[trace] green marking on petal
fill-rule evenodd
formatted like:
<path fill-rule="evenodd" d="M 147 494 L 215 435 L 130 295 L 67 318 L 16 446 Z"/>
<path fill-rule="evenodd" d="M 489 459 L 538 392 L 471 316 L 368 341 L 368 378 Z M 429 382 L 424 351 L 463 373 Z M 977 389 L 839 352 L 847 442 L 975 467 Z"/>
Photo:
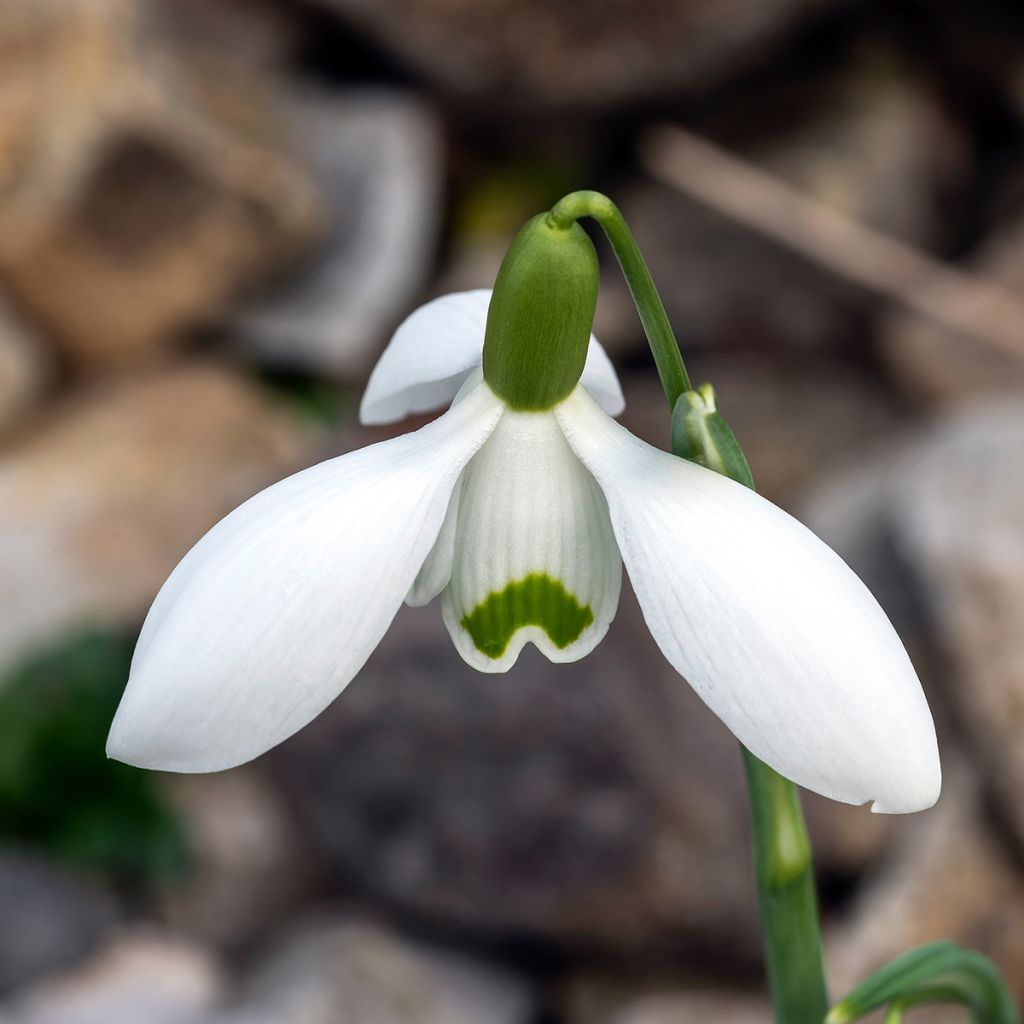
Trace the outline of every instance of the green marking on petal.
<path fill-rule="evenodd" d="M 593 621 L 593 613 L 589 605 L 581 605 L 574 595 L 559 581 L 543 573 L 532 573 L 519 580 L 511 582 L 500 592 L 492 592 L 460 621 L 471 637 L 476 647 L 489 658 L 496 659 L 503 654 L 514 634 L 521 628 L 532 625 L 541 626 L 558 649 L 563 649 L 575 641 Z"/>

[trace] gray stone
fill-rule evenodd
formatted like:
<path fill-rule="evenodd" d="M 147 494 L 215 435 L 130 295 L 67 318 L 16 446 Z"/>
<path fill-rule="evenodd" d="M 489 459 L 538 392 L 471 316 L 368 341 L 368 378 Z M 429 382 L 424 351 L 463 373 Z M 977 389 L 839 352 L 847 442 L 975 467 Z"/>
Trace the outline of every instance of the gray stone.
<path fill-rule="evenodd" d="M 34 646 L 85 622 L 128 624 L 138 621 L 171 569 L 203 532 L 238 503 L 296 466 L 309 451 L 312 437 L 308 429 L 245 378 L 213 365 L 197 363 L 96 388 L 68 400 L 46 423 L 0 453 L 0 663 L 8 663 Z"/>
<path fill-rule="evenodd" d="M 120 910 L 110 892 L 96 879 L 48 863 L 29 854 L 7 849 L 0 852 L 0 989 L 8 990 L 42 974 L 61 969 L 82 958 L 120 919 Z"/>
<path fill-rule="evenodd" d="M 903 472 L 891 495 L 893 528 L 926 606 L 942 670 L 936 679 L 960 731 L 971 744 L 972 759 L 983 772 L 1019 842 L 1024 846 L 1024 749 L 1019 742 L 1024 721 L 1024 549 L 1024 398 L 1008 398 L 967 407 L 937 424 L 924 441 L 911 467 Z"/>
<path fill-rule="evenodd" d="M 423 284 L 437 238 L 441 163 L 440 127 L 428 108 L 410 95 L 395 90 L 369 90 L 334 93 L 309 87 L 292 93 L 285 108 L 285 120 L 294 135 L 293 146 L 303 154 L 329 204 L 330 227 L 319 252 L 297 268 L 289 280 L 244 311 L 238 322 L 242 349 L 266 363 L 334 376 L 358 378 L 366 375 L 378 350 Z"/>
<path fill-rule="evenodd" d="M 447 952 L 407 942 L 383 928 L 363 921 L 313 924 L 291 938 L 254 971 L 238 1008 L 226 1013 L 221 1024 L 481 1024 L 526 1024 L 534 1018 L 535 998 L 527 984 L 516 975 Z"/>
<path fill-rule="evenodd" d="M 89 961 L 72 972 L 51 978 L 15 999 L 9 1010 L 9 1024 L 148 1024 L 214 1024 L 213 1011 L 224 995 L 224 980 L 218 963 L 202 949 L 163 935 L 143 933 L 121 937 L 98 951 Z"/>
<path fill-rule="evenodd" d="M 938 708 L 948 707 L 958 733 L 970 741 L 974 764 L 980 767 L 1023 844 L 1024 816 L 1017 797 L 1024 782 L 1024 761 L 1018 741 L 1024 705 L 1024 653 L 1019 626 L 1024 610 L 1024 542 L 1019 523 L 1024 520 L 1024 491 L 1020 469 L 1024 461 L 1024 401 L 1008 396 L 954 409 L 915 433 L 901 438 L 857 466 L 825 480 L 802 509 L 802 516 L 845 556 L 879 594 L 888 612 L 919 634 L 920 665 L 927 670 L 929 695 Z"/>

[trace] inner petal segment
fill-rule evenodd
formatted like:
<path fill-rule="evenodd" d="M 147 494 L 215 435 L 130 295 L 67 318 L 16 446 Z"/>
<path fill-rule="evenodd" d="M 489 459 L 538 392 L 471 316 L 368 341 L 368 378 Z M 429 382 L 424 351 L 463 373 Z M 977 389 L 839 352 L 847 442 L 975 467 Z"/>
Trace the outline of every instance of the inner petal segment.
<path fill-rule="evenodd" d="M 455 643 L 465 660 L 482 671 L 503 672 L 513 665 L 526 642 L 533 642 L 551 661 L 566 662 L 581 659 L 601 640 L 614 616 L 621 583 L 621 560 L 611 527 L 606 501 L 590 474 L 571 451 L 552 413 L 519 413 L 506 411 L 491 438 L 466 468 L 457 515 L 451 579 L 443 597 L 443 616 Z"/>

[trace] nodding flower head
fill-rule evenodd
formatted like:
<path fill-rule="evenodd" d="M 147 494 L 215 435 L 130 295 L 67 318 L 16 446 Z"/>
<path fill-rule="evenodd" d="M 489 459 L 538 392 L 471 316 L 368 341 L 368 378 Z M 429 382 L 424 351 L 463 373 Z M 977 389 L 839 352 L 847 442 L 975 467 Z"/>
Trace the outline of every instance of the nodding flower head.
<path fill-rule="evenodd" d="M 625 404 L 614 369 L 591 332 L 597 271 L 589 239 L 536 219 L 527 225 L 502 268 L 495 290 L 447 295 L 417 310 L 399 327 L 371 376 L 360 410 L 363 423 L 380 424 L 451 405 L 423 428 L 316 465 L 263 491 L 229 514 L 188 553 L 161 589 L 147 617 L 108 744 L 109 755 L 140 766 L 186 772 L 224 769 L 247 761 L 293 734 L 326 707 L 354 679 L 404 603 L 422 605 L 439 596 L 442 618 L 460 655 L 480 672 L 506 672 L 529 642 L 555 663 L 579 660 L 599 645 L 616 612 L 624 563 L 652 635 L 667 659 L 746 747 L 786 777 L 829 797 L 893 813 L 922 809 L 936 800 L 941 778 L 932 719 L 917 677 L 897 634 L 868 590 L 842 560 L 796 520 L 740 483 L 644 443 L 614 420 Z"/>

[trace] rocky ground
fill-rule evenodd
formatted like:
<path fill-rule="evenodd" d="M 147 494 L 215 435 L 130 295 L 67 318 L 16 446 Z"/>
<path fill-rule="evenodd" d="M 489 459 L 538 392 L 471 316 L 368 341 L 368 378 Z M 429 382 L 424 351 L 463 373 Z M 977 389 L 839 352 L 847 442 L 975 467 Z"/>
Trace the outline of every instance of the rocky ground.
<path fill-rule="evenodd" d="M 861 573 L 892 617 L 918 666 L 939 726 L 946 785 L 936 809 L 896 820 L 807 796 L 836 995 L 912 944 L 949 937 L 988 953 L 1024 999 L 1024 417 L 1024 350 L 912 312 L 648 175 L 642 157 L 645 131 L 667 120 L 686 124 L 762 171 L 879 233 L 1017 294 L 1024 289 L 1024 18 L 1012 2 L 875 4 L 858 0 L 644 3 L 424 0 L 9 0 L 0 7 L 0 785 L 0 1024 L 669 1024 L 766 1022 L 742 776 L 733 739 L 659 656 L 628 590 L 607 641 L 585 662 L 557 667 L 527 653 L 509 676 L 481 678 L 460 662 L 434 608 L 407 609 L 346 695 L 299 735 L 256 763 L 218 776 L 152 777 L 102 760 L 102 737 L 126 674 L 133 636 L 158 585 L 191 543 L 231 507 L 285 473 L 385 435 L 355 425 L 359 389 L 390 331 L 415 304 L 441 291 L 489 285 L 512 230 L 567 190 L 588 185 L 612 193 L 635 229 L 697 381 L 709 379 L 749 456 L 760 490 L 811 525 Z M 613 262 L 605 251 L 597 330 L 622 372 L 632 430 L 663 445 L 669 428 L 642 334 Z"/>

